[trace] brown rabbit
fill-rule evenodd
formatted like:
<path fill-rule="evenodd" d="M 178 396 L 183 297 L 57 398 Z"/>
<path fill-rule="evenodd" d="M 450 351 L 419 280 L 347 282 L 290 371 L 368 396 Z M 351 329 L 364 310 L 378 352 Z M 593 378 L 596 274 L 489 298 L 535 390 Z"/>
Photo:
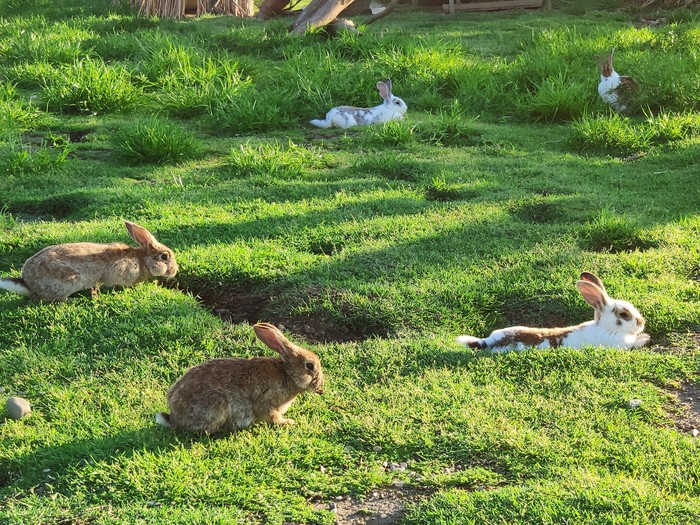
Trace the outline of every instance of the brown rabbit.
<path fill-rule="evenodd" d="M 292 343 L 273 325 L 266 323 L 257 323 L 253 328 L 257 336 L 270 348 L 279 353 L 281 357 L 223 358 L 210 360 L 190 368 L 168 391 L 167 396 L 170 414 L 160 412 L 156 414 L 156 421 L 163 426 L 180 428 L 187 431 L 211 434 L 247 428 L 254 422 L 263 421 L 275 424 L 294 424 L 295 420 L 283 418 L 285 413 L 297 395 L 308 390 L 323 394 L 324 379 L 319 358 L 315 354 Z"/>
<path fill-rule="evenodd" d="M 8 278 L 0 279 L 0 288 L 17 293 L 26 294 L 45 301 L 62 301 L 75 292 L 92 288 L 101 285 L 106 287 L 119 286 L 130 286 L 153 277 L 163 276 L 172 277 L 176 274 L 178 267 L 172 250 L 157 241 L 154 236 L 143 227 L 128 221 L 123 221 L 132 239 L 138 243 L 141 247 L 134 247 L 121 243 L 102 244 L 86 242 L 60 244 L 46 247 L 28 259 L 24 264 L 21 278 Z"/>

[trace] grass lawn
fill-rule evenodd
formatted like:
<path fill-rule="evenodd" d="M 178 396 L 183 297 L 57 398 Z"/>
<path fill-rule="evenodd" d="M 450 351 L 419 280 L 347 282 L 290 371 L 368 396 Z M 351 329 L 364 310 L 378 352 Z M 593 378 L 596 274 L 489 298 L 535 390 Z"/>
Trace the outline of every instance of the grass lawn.
<path fill-rule="evenodd" d="M 111 1 L 0 0 L 0 276 L 20 276 L 23 261 L 45 246 L 69 241 L 131 242 L 121 220 L 139 222 L 176 253 L 180 271 L 174 280 L 78 295 L 63 303 L 42 303 L 0 292 L 0 398 L 24 396 L 34 407 L 31 417 L 15 421 L 0 414 L 0 524 L 332 524 L 339 515 L 344 523 L 461 524 L 687 524 L 700 521 L 700 440 L 689 431 L 700 424 L 697 401 L 700 361 L 700 19 L 698 10 L 646 11 L 616 2 L 554 2 L 555 10 L 446 15 L 403 8 L 357 34 L 327 40 L 318 32 L 300 38 L 286 33 L 287 20 L 262 21 L 213 16 L 179 21 L 141 18 Z M 231 436 L 192 436 L 156 426 L 154 412 L 166 409 L 165 392 L 188 367 L 214 357 L 271 355 L 249 326 L 256 321 L 270 322 L 321 357 L 326 378 L 325 395 L 301 395 L 287 414 L 299 424 L 286 428 L 257 425 Z M 561 326 L 591 320 L 592 312 L 574 286 L 584 269 L 600 275 L 612 297 L 631 301 L 646 318 L 652 346 L 632 351 L 598 348 L 526 351 L 495 355 L 459 347 L 454 338 L 512 325 Z M 306 124 L 335 105 L 378 105 L 375 82 L 388 77 L 409 108 L 407 120 L 376 127 L 321 130 Z M 626 116 L 610 113 L 598 96 L 596 58 L 615 46 L 615 68 L 638 79 L 639 88 Z M 667 22 L 651 27 L 637 21 L 663 16 Z"/>

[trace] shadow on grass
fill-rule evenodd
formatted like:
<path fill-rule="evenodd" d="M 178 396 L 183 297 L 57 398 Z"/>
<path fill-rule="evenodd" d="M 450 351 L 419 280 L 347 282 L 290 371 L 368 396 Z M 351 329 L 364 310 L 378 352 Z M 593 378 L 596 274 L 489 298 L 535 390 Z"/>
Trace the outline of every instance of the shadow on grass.
<path fill-rule="evenodd" d="M 90 464 L 113 461 L 121 461 L 137 452 L 152 452 L 156 453 L 170 449 L 174 446 L 189 448 L 194 444 L 202 441 L 218 439 L 217 437 L 196 436 L 158 427 L 155 422 L 149 427 L 119 432 L 105 437 L 80 439 L 57 445 L 40 446 L 25 454 L 0 462 L 0 472 L 5 473 L 0 479 L 0 489 L 3 485 L 40 494 L 46 492 L 49 481 L 58 491 L 62 490 L 62 480 L 70 477 L 69 473 Z"/>

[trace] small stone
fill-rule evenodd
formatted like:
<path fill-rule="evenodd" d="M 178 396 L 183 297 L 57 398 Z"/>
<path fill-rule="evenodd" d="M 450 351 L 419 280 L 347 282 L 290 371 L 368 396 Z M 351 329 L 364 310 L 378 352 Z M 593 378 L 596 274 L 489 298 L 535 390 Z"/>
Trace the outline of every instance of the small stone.
<path fill-rule="evenodd" d="M 400 462 L 399 465 L 402 470 L 405 470 L 408 466 L 409 465 L 405 462 Z"/>
<path fill-rule="evenodd" d="M 344 496 L 340 495 L 338 496 L 336 496 L 335 500 L 338 501 L 342 501 L 344 500 Z"/>
<path fill-rule="evenodd" d="M 633 409 L 637 408 L 642 404 L 642 400 L 638 399 L 632 399 L 628 401 L 627 404 L 628 407 Z"/>
<path fill-rule="evenodd" d="M 331 510 L 333 512 L 337 512 L 337 506 L 335 502 L 331 501 L 328 505 L 329 505 L 329 510 Z"/>
<path fill-rule="evenodd" d="M 380 498 L 378 497 L 381 495 L 377 492 L 375 491 L 371 493 L 371 497 L 374 499 Z"/>
<path fill-rule="evenodd" d="M 43 469 L 44 474 L 45 473 L 47 473 L 51 472 L 51 469 L 50 468 L 47 468 Z"/>
<path fill-rule="evenodd" d="M 162 505 L 162 503 L 155 501 L 148 501 L 146 504 L 146 506 L 150 508 L 163 506 Z"/>
<path fill-rule="evenodd" d="M 405 482 L 401 481 L 395 481 L 393 484 L 394 487 L 399 488 L 403 488 L 405 484 Z"/>
<path fill-rule="evenodd" d="M 6 402 L 6 409 L 9 416 L 13 419 L 21 419 L 27 416 L 31 413 L 31 408 L 29 402 L 22 398 L 16 397 L 10 397 Z"/>
<path fill-rule="evenodd" d="M 321 465 L 319 468 L 320 472 L 323 474 L 325 474 L 326 470 L 325 467 Z"/>
<path fill-rule="evenodd" d="M 700 436 L 700 430 L 693 428 L 690 433 L 694 437 L 698 437 L 699 434 Z"/>
<path fill-rule="evenodd" d="M 6 390 L 2 387 L 0 387 L 0 394 L 4 393 L 5 391 Z"/>
<path fill-rule="evenodd" d="M 374 446 L 373 449 L 375 453 L 380 453 L 383 449 L 382 447 L 377 445 L 378 446 Z"/>

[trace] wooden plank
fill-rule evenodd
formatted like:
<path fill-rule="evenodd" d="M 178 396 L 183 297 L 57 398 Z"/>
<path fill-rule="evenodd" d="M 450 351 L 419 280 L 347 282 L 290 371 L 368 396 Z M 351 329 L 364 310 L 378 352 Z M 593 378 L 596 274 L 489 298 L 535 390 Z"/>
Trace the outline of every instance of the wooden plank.
<path fill-rule="evenodd" d="M 522 8 L 526 9 L 531 8 L 539 8 L 544 6 L 544 0 L 505 0 L 501 1 L 492 1 L 478 2 L 454 4 L 451 0 L 449 4 L 443 4 L 443 11 L 447 13 L 452 13 L 455 11 L 471 11 L 475 12 L 480 11 L 492 11 L 512 9 Z"/>

